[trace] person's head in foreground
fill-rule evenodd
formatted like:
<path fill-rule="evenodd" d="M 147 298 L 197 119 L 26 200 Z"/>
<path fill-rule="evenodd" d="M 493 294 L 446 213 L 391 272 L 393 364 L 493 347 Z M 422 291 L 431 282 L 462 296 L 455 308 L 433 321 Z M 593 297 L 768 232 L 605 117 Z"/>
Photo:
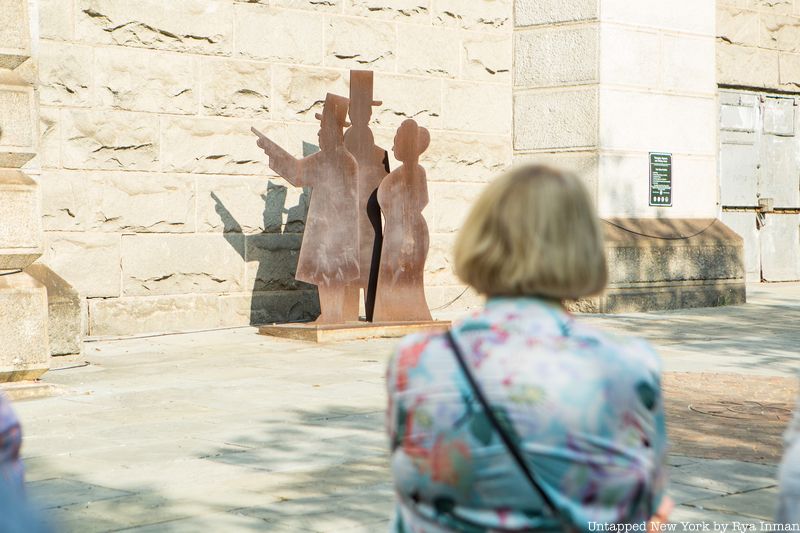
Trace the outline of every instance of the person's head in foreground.
<path fill-rule="evenodd" d="M 579 322 L 564 309 L 563 302 L 596 295 L 606 287 L 607 271 L 600 224 L 585 188 L 576 176 L 544 166 L 525 166 L 507 173 L 489 185 L 472 209 L 457 238 L 454 264 L 459 278 L 489 299 L 484 309 L 454 323 L 451 332 L 477 387 L 481 390 L 494 415 L 488 417 L 446 334 L 411 335 L 402 341 L 386 373 L 389 396 L 388 420 L 397 508 L 392 527 L 399 532 L 560 530 L 596 530 L 599 524 L 661 520 L 670 503 L 664 496 L 666 442 L 658 357 L 644 341 L 612 337 Z"/>

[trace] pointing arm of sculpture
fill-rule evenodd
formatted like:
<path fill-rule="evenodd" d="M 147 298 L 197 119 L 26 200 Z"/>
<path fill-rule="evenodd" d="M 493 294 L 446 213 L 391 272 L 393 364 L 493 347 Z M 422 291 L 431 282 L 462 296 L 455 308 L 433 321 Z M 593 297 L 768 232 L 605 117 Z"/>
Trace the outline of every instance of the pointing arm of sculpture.
<path fill-rule="evenodd" d="M 293 186 L 303 186 L 302 182 L 303 161 L 294 157 L 288 152 L 255 128 L 250 129 L 258 138 L 257 145 L 264 150 L 269 159 L 269 167 L 286 180 Z"/>

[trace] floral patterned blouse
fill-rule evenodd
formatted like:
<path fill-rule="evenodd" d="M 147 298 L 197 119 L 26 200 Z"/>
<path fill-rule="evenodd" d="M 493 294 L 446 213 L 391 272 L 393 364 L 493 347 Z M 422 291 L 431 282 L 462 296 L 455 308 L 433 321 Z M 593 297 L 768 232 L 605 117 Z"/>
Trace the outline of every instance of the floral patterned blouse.
<path fill-rule="evenodd" d="M 0 391 L 0 483 L 15 490 L 22 490 L 23 482 L 23 467 L 20 457 L 20 451 L 22 440 L 19 422 L 12 408 L 10 400 Z"/>
<path fill-rule="evenodd" d="M 568 522 L 578 530 L 590 530 L 591 522 L 608 523 L 647 521 L 657 509 L 665 490 L 666 433 L 660 384 L 660 359 L 648 344 L 638 339 L 615 337 L 578 322 L 558 305 L 536 298 L 490 298 L 485 309 L 453 325 L 453 333 L 499 420 L 510 422 L 514 438 L 535 475 Z M 398 500 L 391 530 L 400 533 L 478 532 L 562 529 L 518 467 L 481 409 L 443 334 L 411 335 L 402 341 L 387 369 L 388 403 L 387 424 L 391 447 L 391 465 Z"/>

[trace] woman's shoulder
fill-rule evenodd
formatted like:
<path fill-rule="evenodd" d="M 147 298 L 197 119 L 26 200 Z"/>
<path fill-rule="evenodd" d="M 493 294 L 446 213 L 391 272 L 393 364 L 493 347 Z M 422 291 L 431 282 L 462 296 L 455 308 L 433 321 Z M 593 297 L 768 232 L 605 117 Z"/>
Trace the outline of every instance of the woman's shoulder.
<path fill-rule="evenodd" d="M 428 365 L 429 353 L 435 349 L 440 349 L 445 346 L 445 334 L 441 332 L 414 333 L 405 337 L 398 343 L 389 361 L 387 371 L 387 384 L 390 389 L 401 392 L 409 386 L 409 372 Z"/>

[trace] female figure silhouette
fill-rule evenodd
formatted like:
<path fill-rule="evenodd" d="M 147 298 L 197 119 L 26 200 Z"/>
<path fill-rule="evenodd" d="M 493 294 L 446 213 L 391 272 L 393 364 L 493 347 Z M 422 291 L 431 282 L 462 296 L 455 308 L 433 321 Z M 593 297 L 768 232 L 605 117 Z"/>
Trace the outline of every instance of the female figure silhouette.
<path fill-rule="evenodd" d="M 404 163 L 384 177 L 378 189 L 378 201 L 385 219 L 385 224 L 373 319 L 377 322 L 384 321 L 424 321 L 432 319 L 425 297 L 423 279 L 425 262 L 429 246 L 429 233 L 422 211 L 429 202 L 425 170 L 419 164 L 419 156 L 429 147 L 430 137 L 427 129 L 419 127 L 413 119 L 403 121 L 395 136 L 393 151 L 396 159 Z"/>

